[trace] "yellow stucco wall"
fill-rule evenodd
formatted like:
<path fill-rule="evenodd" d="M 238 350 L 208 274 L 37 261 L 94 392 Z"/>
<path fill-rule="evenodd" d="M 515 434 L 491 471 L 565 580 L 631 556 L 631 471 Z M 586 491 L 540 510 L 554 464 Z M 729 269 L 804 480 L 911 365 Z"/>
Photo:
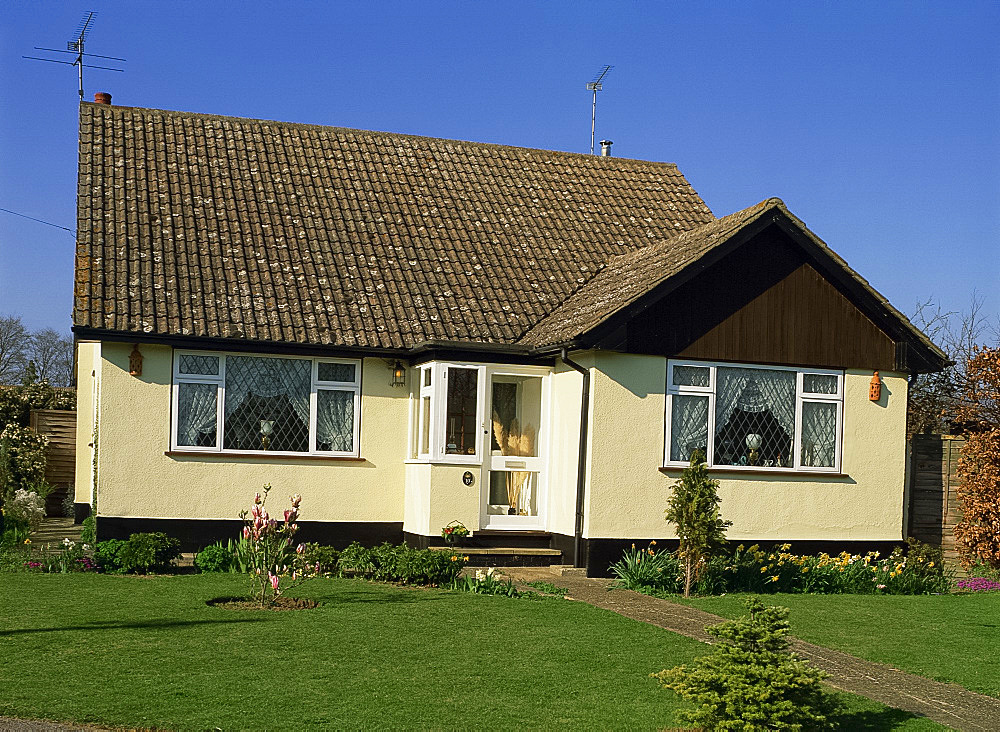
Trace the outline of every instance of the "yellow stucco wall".
<path fill-rule="evenodd" d="M 732 539 L 833 540 L 897 540 L 901 539 L 905 461 L 905 421 L 907 382 L 903 374 L 883 373 L 883 398 L 878 404 L 867 400 L 871 371 L 847 370 L 845 377 L 844 428 L 842 470 L 846 477 L 805 475 L 713 473 L 720 481 L 723 517 L 734 522 L 727 535 Z M 673 536 L 662 517 L 670 487 L 678 474 L 664 475 L 657 470 L 662 463 L 665 395 L 665 362 L 663 358 L 598 352 L 593 377 L 593 436 L 589 467 L 590 476 L 584 534 L 587 538 L 620 538 Z"/>
<path fill-rule="evenodd" d="M 96 414 L 97 385 L 99 381 L 100 357 L 101 343 L 83 342 L 77 344 L 76 361 L 77 385 L 77 407 L 74 499 L 76 503 L 91 504 L 94 473 L 94 430 Z"/>
<path fill-rule="evenodd" d="M 169 448 L 171 393 L 171 348 L 163 346 L 142 345 L 143 371 L 141 378 L 128 375 L 128 359 L 132 344 L 103 343 L 101 354 L 98 514 L 107 516 L 163 518 L 235 518 L 265 482 L 274 487 L 274 509 L 284 508 L 288 494 L 302 494 L 301 518 L 307 521 L 402 522 L 404 510 L 403 494 L 407 423 L 407 391 L 389 386 L 390 371 L 383 359 L 373 358 L 363 360 L 360 453 L 364 462 L 317 461 L 276 456 L 261 457 L 188 455 L 174 456 L 164 454 Z"/>

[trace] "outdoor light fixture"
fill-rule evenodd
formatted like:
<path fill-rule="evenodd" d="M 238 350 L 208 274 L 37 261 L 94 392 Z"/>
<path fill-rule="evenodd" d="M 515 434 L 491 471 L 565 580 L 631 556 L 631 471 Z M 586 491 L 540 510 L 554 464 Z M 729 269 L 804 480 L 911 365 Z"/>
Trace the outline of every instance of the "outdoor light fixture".
<path fill-rule="evenodd" d="M 270 442 L 270 436 L 273 430 L 274 422 L 273 420 L 261 420 L 260 422 L 261 440 L 263 449 L 267 450 Z"/>
<path fill-rule="evenodd" d="M 405 369 L 402 363 L 398 360 L 394 362 L 392 369 L 392 380 L 389 384 L 394 387 L 399 386 L 405 386 Z"/>

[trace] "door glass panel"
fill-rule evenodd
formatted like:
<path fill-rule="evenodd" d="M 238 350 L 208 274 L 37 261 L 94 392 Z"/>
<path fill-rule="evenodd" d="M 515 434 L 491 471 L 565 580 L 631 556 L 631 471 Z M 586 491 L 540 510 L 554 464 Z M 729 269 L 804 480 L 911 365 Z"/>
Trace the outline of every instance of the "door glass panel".
<path fill-rule="evenodd" d="M 513 456 L 538 457 L 538 428 L 540 424 L 542 377 L 495 375 L 492 379 L 491 410 L 492 432 L 490 454 L 494 456 Z"/>
<path fill-rule="evenodd" d="M 452 367 L 448 369 L 447 407 L 446 424 L 446 441 L 445 454 L 476 455 L 476 429 L 478 382 L 478 371 L 474 369 Z"/>
<path fill-rule="evenodd" d="M 526 471 L 504 471 L 494 470 L 490 471 L 487 515 L 538 516 L 538 473 Z"/>

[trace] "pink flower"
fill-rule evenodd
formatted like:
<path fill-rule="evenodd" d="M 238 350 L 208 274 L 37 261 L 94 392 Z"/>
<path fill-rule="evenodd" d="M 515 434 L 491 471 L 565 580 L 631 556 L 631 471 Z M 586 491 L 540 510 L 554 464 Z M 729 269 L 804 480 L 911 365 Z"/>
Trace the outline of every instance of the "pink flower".
<path fill-rule="evenodd" d="M 250 527 L 248 526 L 244 526 L 243 532 L 243 536 L 245 539 L 249 539 L 251 535 Z"/>
<path fill-rule="evenodd" d="M 262 498 L 260 492 L 256 493 L 254 501 L 255 505 L 260 505 L 262 502 Z"/>
<path fill-rule="evenodd" d="M 259 505 L 255 505 L 251 511 L 251 516 L 255 519 L 259 518 L 262 514 L 262 511 Z"/>
<path fill-rule="evenodd" d="M 296 553 L 300 555 L 301 555 L 305 552 L 305 548 L 306 548 L 304 544 L 300 543 L 296 548 Z"/>
<path fill-rule="evenodd" d="M 297 511 L 293 510 L 284 510 L 284 519 L 285 523 L 289 523 L 294 521 L 297 517 Z"/>
<path fill-rule="evenodd" d="M 279 577 L 273 574 L 269 574 L 269 577 L 272 588 L 275 591 L 277 591 L 279 587 Z"/>
<path fill-rule="evenodd" d="M 301 500 L 301 496 L 298 494 L 294 494 L 291 498 L 291 504 L 293 509 L 297 509 L 299 507 Z"/>

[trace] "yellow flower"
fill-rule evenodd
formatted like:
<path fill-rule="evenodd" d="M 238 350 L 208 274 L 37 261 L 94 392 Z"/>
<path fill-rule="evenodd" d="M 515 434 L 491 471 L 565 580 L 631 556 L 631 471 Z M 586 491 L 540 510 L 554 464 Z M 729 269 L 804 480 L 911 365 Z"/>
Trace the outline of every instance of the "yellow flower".
<path fill-rule="evenodd" d="M 458 559 L 456 555 L 452 555 L 451 557 L 451 561 L 457 561 L 457 559 Z"/>
<path fill-rule="evenodd" d="M 809 571 L 809 567 L 803 567 L 802 570 L 803 573 L 807 573 Z"/>
<path fill-rule="evenodd" d="M 652 545 L 656 545 L 657 542 L 654 540 L 653 540 L 649 543 Z"/>
<path fill-rule="evenodd" d="M 31 542 L 30 538 L 26 538 L 23 543 L 26 544 L 30 544 Z"/>
<path fill-rule="evenodd" d="M 768 568 L 766 567 L 762 567 L 760 571 L 762 574 L 765 573 Z"/>
<path fill-rule="evenodd" d="M 933 561 L 931 562 L 930 562 L 928 566 L 932 568 L 935 566 Z"/>
<path fill-rule="evenodd" d="M 771 582 L 777 582 L 779 578 L 780 577 L 776 575 L 770 577 Z"/>
<path fill-rule="evenodd" d="M 768 559 L 771 561 L 772 561 L 775 559 L 775 555 L 773 553 L 769 555 Z"/>

